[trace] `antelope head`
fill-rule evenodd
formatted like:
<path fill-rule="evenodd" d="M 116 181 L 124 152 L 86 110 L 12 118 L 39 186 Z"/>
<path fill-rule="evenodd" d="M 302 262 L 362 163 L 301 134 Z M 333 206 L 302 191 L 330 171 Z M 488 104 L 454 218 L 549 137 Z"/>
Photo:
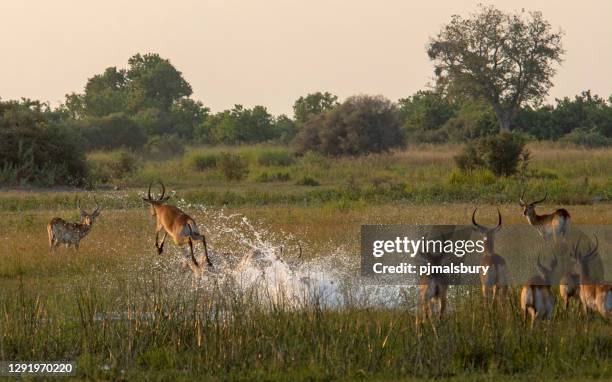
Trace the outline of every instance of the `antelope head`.
<path fill-rule="evenodd" d="M 77 200 L 77 209 L 80 210 L 80 214 L 82 219 L 82 224 L 87 226 L 91 226 L 99 215 L 101 209 L 94 195 L 94 200 L 96 204 L 96 208 L 91 212 L 93 213 L 88 213 L 87 211 L 80 208 L 80 204 Z"/>
<path fill-rule="evenodd" d="M 523 198 L 524 198 L 525 194 L 525 190 L 524 190 L 521 195 L 519 199 L 519 204 L 523 209 L 523 214 L 526 216 L 531 216 L 535 215 L 535 207 L 536 205 L 545 201 L 547 197 L 547 193 L 545 193 L 545 195 L 542 199 L 534 201 L 530 203 L 525 202 Z"/>
<path fill-rule="evenodd" d="M 150 204 L 150 213 L 152 216 L 156 216 L 156 211 L 155 207 L 163 205 L 171 196 L 165 196 L 165 186 L 160 180 L 159 182 L 162 188 L 162 192 L 160 196 L 154 199 L 151 194 L 151 189 L 153 182 L 151 182 L 148 189 L 148 193 L 146 198 L 143 197 L 142 200 Z"/>
<path fill-rule="evenodd" d="M 598 239 L 596 235 L 594 235 L 595 239 L 595 246 L 592 250 L 590 246 L 589 246 L 585 254 L 580 254 L 579 251 L 580 237 L 576 244 L 572 253 L 572 257 L 575 262 L 575 269 L 576 273 L 582 277 L 589 277 L 589 272 L 588 263 L 595 259 L 598 254 Z"/>
<path fill-rule="evenodd" d="M 502 224 L 502 220 L 501 213 L 499 209 L 497 209 L 498 215 L 498 224 L 494 227 L 488 227 L 481 225 L 477 223 L 475 217 L 477 208 L 475 208 L 472 215 L 472 219 L 473 229 L 478 232 L 482 234 L 484 238 L 488 252 L 491 253 L 494 251 L 494 245 L 495 235 L 501 228 Z"/>

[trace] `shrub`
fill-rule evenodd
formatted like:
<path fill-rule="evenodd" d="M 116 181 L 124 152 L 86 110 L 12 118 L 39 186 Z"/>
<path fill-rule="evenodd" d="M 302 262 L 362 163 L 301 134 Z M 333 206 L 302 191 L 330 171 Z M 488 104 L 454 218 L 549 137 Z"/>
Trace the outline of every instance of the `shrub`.
<path fill-rule="evenodd" d="M 307 186 L 320 186 L 320 184 L 318 181 L 313 178 L 308 176 L 304 176 L 296 182 L 296 185 Z"/>
<path fill-rule="evenodd" d="M 286 172 L 278 172 L 269 174 L 269 173 L 264 171 L 260 174 L 259 174 L 255 180 L 258 182 L 264 183 L 271 182 L 285 182 L 289 180 L 290 180 L 290 174 Z"/>
<path fill-rule="evenodd" d="M 163 136 L 154 136 L 149 138 L 144 148 L 144 150 L 148 157 L 152 159 L 166 159 L 184 155 L 185 150 L 183 141 L 177 135 L 167 135 Z"/>
<path fill-rule="evenodd" d="M 226 152 L 221 152 L 221 153 L 217 162 L 217 166 L 221 171 L 226 180 L 230 181 L 243 179 L 248 173 L 248 165 L 246 161 L 239 155 Z"/>
<path fill-rule="evenodd" d="M 402 147 L 404 143 L 404 138 L 396 107 L 392 102 L 381 96 L 355 96 L 348 98 L 345 102 L 331 110 L 308 119 L 296 137 L 295 142 L 297 153 L 302 154 L 311 150 L 334 156 L 345 155 L 357 155 L 369 153 L 385 152 L 395 147 Z"/>
<path fill-rule="evenodd" d="M 135 154 L 130 151 L 123 149 L 116 151 L 90 154 L 91 180 L 95 183 L 104 183 L 113 180 L 119 180 L 123 179 L 137 171 L 140 167 L 139 159 Z"/>
<path fill-rule="evenodd" d="M 86 184 L 87 172 L 87 165 L 79 136 L 75 130 L 64 125 L 55 113 L 49 110 L 45 105 L 35 101 L 24 100 L 20 102 L 14 101 L 0 102 L 0 185 L 19 185 L 30 184 L 42 186 L 64 185 L 79 186 Z"/>
<path fill-rule="evenodd" d="M 116 113 L 100 118 L 90 118 L 77 124 L 79 126 L 87 143 L 88 150 L 109 150 L 121 148 L 126 148 L 136 150 L 140 150 L 148 140 L 142 128 L 129 117 L 123 113 Z"/>
<path fill-rule="evenodd" d="M 599 132 L 593 129 L 588 129 L 580 128 L 574 130 L 568 134 L 564 135 L 561 140 L 564 143 L 569 143 L 588 148 L 592 148 L 603 147 L 612 145 L 612 138 L 607 137 Z"/>
<path fill-rule="evenodd" d="M 295 160 L 293 156 L 289 151 L 281 149 L 267 149 L 260 152 L 258 156 L 258 163 L 263 166 L 289 166 L 293 164 Z"/>
<path fill-rule="evenodd" d="M 502 132 L 493 136 L 484 137 L 468 143 L 464 149 L 455 159 L 458 167 L 464 170 L 471 170 L 483 167 L 488 169 L 497 176 L 509 176 L 515 174 L 522 157 L 525 157 L 525 140 L 521 135 L 506 132 Z"/>
<path fill-rule="evenodd" d="M 191 152 L 187 156 L 185 160 L 186 163 L 189 168 L 196 171 L 204 171 L 208 169 L 216 167 L 219 159 L 219 155 L 210 153 Z"/>

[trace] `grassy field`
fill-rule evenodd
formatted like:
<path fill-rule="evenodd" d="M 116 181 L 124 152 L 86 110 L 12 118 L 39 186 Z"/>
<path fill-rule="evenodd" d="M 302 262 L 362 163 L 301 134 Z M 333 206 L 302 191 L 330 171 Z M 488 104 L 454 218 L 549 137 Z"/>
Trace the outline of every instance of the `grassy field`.
<path fill-rule="evenodd" d="M 317 178 L 321 187 L 298 186 L 293 182 L 255 182 L 258 171 L 273 171 L 249 158 L 250 176 L 230 185 L 220 179 L 216 169 L 185 173 L 187 158 L 147 163 L 123 181 L 128 189 L 95 192 L 103 210 L 90 235 L 83 240 L 79 253 L 65 249 L 49 254 L 45 225 L 53 215 L 77 220 L 73 190 L 4 191 L 0 197 L 0 360 L 76 360 L 77 378 L 120 380 L 352 380 L 356 379 L 541 380 L 612 380 L 612 322 L 595 315 L 584 317 L 575 306 L 568 313 L 557 308 L 553 320 L 530 330 L 524 325 L 514 296 L 506 307 L 483 308 L 478 287 L 455 287 L 450 297 L 451 310 L 443 320 L 416 327 L 413 290 L 397 288 L 382 291 L 397 302 L 389 305 L 370 303 L 353 288 L 359 268 L 359 227 L 363 224 L 468 224 L 473 208 L 480 204 L 482 224 L 495 224 L 495 207 L 499 202 L 505 225 L 526 224 L 515 199 L 519 189 L 517 179 L 501 179 L 488 184 L 453 184 L 453 147 L 429 148 L 359 159 L 336 159 L 304 171 L 304 159 L 273 169 Z M 560 187 L 541 208 L 544 212 L 560 206 L 565 197 L 562 190 L 574 190 L 569 208 L 574 224 L 607 225 L 612 221 L 609 200 L 612 150 L 586 151 L 541 146 L 534 154 L 532 172 L 547 175 L 528 180 L 535 193 L 552 184 Z M 136 194 L 153 177 L 163 177 L 176 194 L 172 200 L 194 216 L 207 234 L 215 262 L 224 270 L 195 285 L 191 274 L 181 266 L 180 253 L 171 243 L 162 257 L 154 251 L 154 222 Z M 344 299 L 342 304 L 328 304 L 324 294 L 297 295 L 289 289 L 270 289 L 270 285 L 245 284 L 238 276 L 253 273 L 254 267 L 242 269 L 234 264 L 253 247 L 273 253 L 283 246 L 281 270 L 296 270 L 285 277 L 302 283 L 304 271 L 323 273 Z M 373 200 L 362 190 L 357 197 L 339 196 L 328 200 L 302 199 L 311 189 L 346 190 L 349 184 L 364 190 L 382 175 L 424 194 L 439 186 L 442 191 L 429 199 L 391 196 Z M 208 195 L 222 195 L 229 191 L 245 198 L 223 207 L 220 199 Z M 93 207 L 91 195 L 81 192 L 82 207 Z M 257 199 L 251 188 L 259 188 L 271 198 Z M 294 193 L 295 200 L 274 199 Z M 393 193 L 391 185 L 380 192 Z M 250 150 L 256 159 L 259 148 Z M 304 253 L 298 257 L 298 242 Z M 611 248 L 602 248 L 607 257 Z"/>

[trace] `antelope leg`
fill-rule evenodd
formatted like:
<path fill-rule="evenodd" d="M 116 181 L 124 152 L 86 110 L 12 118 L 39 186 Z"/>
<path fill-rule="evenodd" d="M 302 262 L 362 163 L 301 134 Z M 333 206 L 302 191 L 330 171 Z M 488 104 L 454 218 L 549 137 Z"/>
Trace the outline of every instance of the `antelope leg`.
<path fill-rule="evenodd" d="M 160 244 L 158 246 L 158 236 L 159 232 L 160 231 L 156 232 L 156 238 L 155 245 L 158 251 L 158 254 L 160 254 L 163 252 L 163 248 L 167 234 L 168 233 L 164 231 L 164 235 L 163 236 Z"/>
<path fill-rule="evenodd" d="M 193 246 L 193 242 L 190 236 L 188 239 L 188 241 L 190 249 L 190 253 L 192 260 L 196 267 L 198 267 L 199 266 L 194 255 Z"/>

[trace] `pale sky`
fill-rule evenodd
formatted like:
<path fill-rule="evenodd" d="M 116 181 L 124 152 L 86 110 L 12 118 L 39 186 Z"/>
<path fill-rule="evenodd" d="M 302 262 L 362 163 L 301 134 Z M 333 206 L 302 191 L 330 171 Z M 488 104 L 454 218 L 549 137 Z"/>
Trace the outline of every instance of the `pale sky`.
<path fill-rule="evenodd" d="M 432 82 L 433 68 L 425 52 L 427 42 L 453 14 L 466 15 L 475 10 L 477 3 L 493 4 L 504 10 L 539 10 L 554 27 L 564 29 L 565 60 L 554 79 L 555 86 L 549 98 L 572 96 L 587 88 L 606 98 L 612 94 L 612 0 L 559 1 L 555 0 L 534 0 L 464 1 L 442 0 L 415 1 L 401 0 L 205 0 L 139 1 L 23 0 L 0 2 L 0 98 L 5 100 L 26 97 L 48 101 L 54 106 L 62 102 L 65 94 L 74 91 L 81 92 L 88 78 L 110 66 L 127 67 L 127 58 L 136 53 L 156 52 L 168 59 L 181 71 L 194 90 L 193 96 L 216 112 L 240 104 L 250 107 L 258 104 L 266 106 L 273 114 L 292 113 L 292 104 L 299 96 L 319 90 L 332 92 L 342 99 L 353 94 L 381 94 L 393 100 L 408 96 Z"/>

